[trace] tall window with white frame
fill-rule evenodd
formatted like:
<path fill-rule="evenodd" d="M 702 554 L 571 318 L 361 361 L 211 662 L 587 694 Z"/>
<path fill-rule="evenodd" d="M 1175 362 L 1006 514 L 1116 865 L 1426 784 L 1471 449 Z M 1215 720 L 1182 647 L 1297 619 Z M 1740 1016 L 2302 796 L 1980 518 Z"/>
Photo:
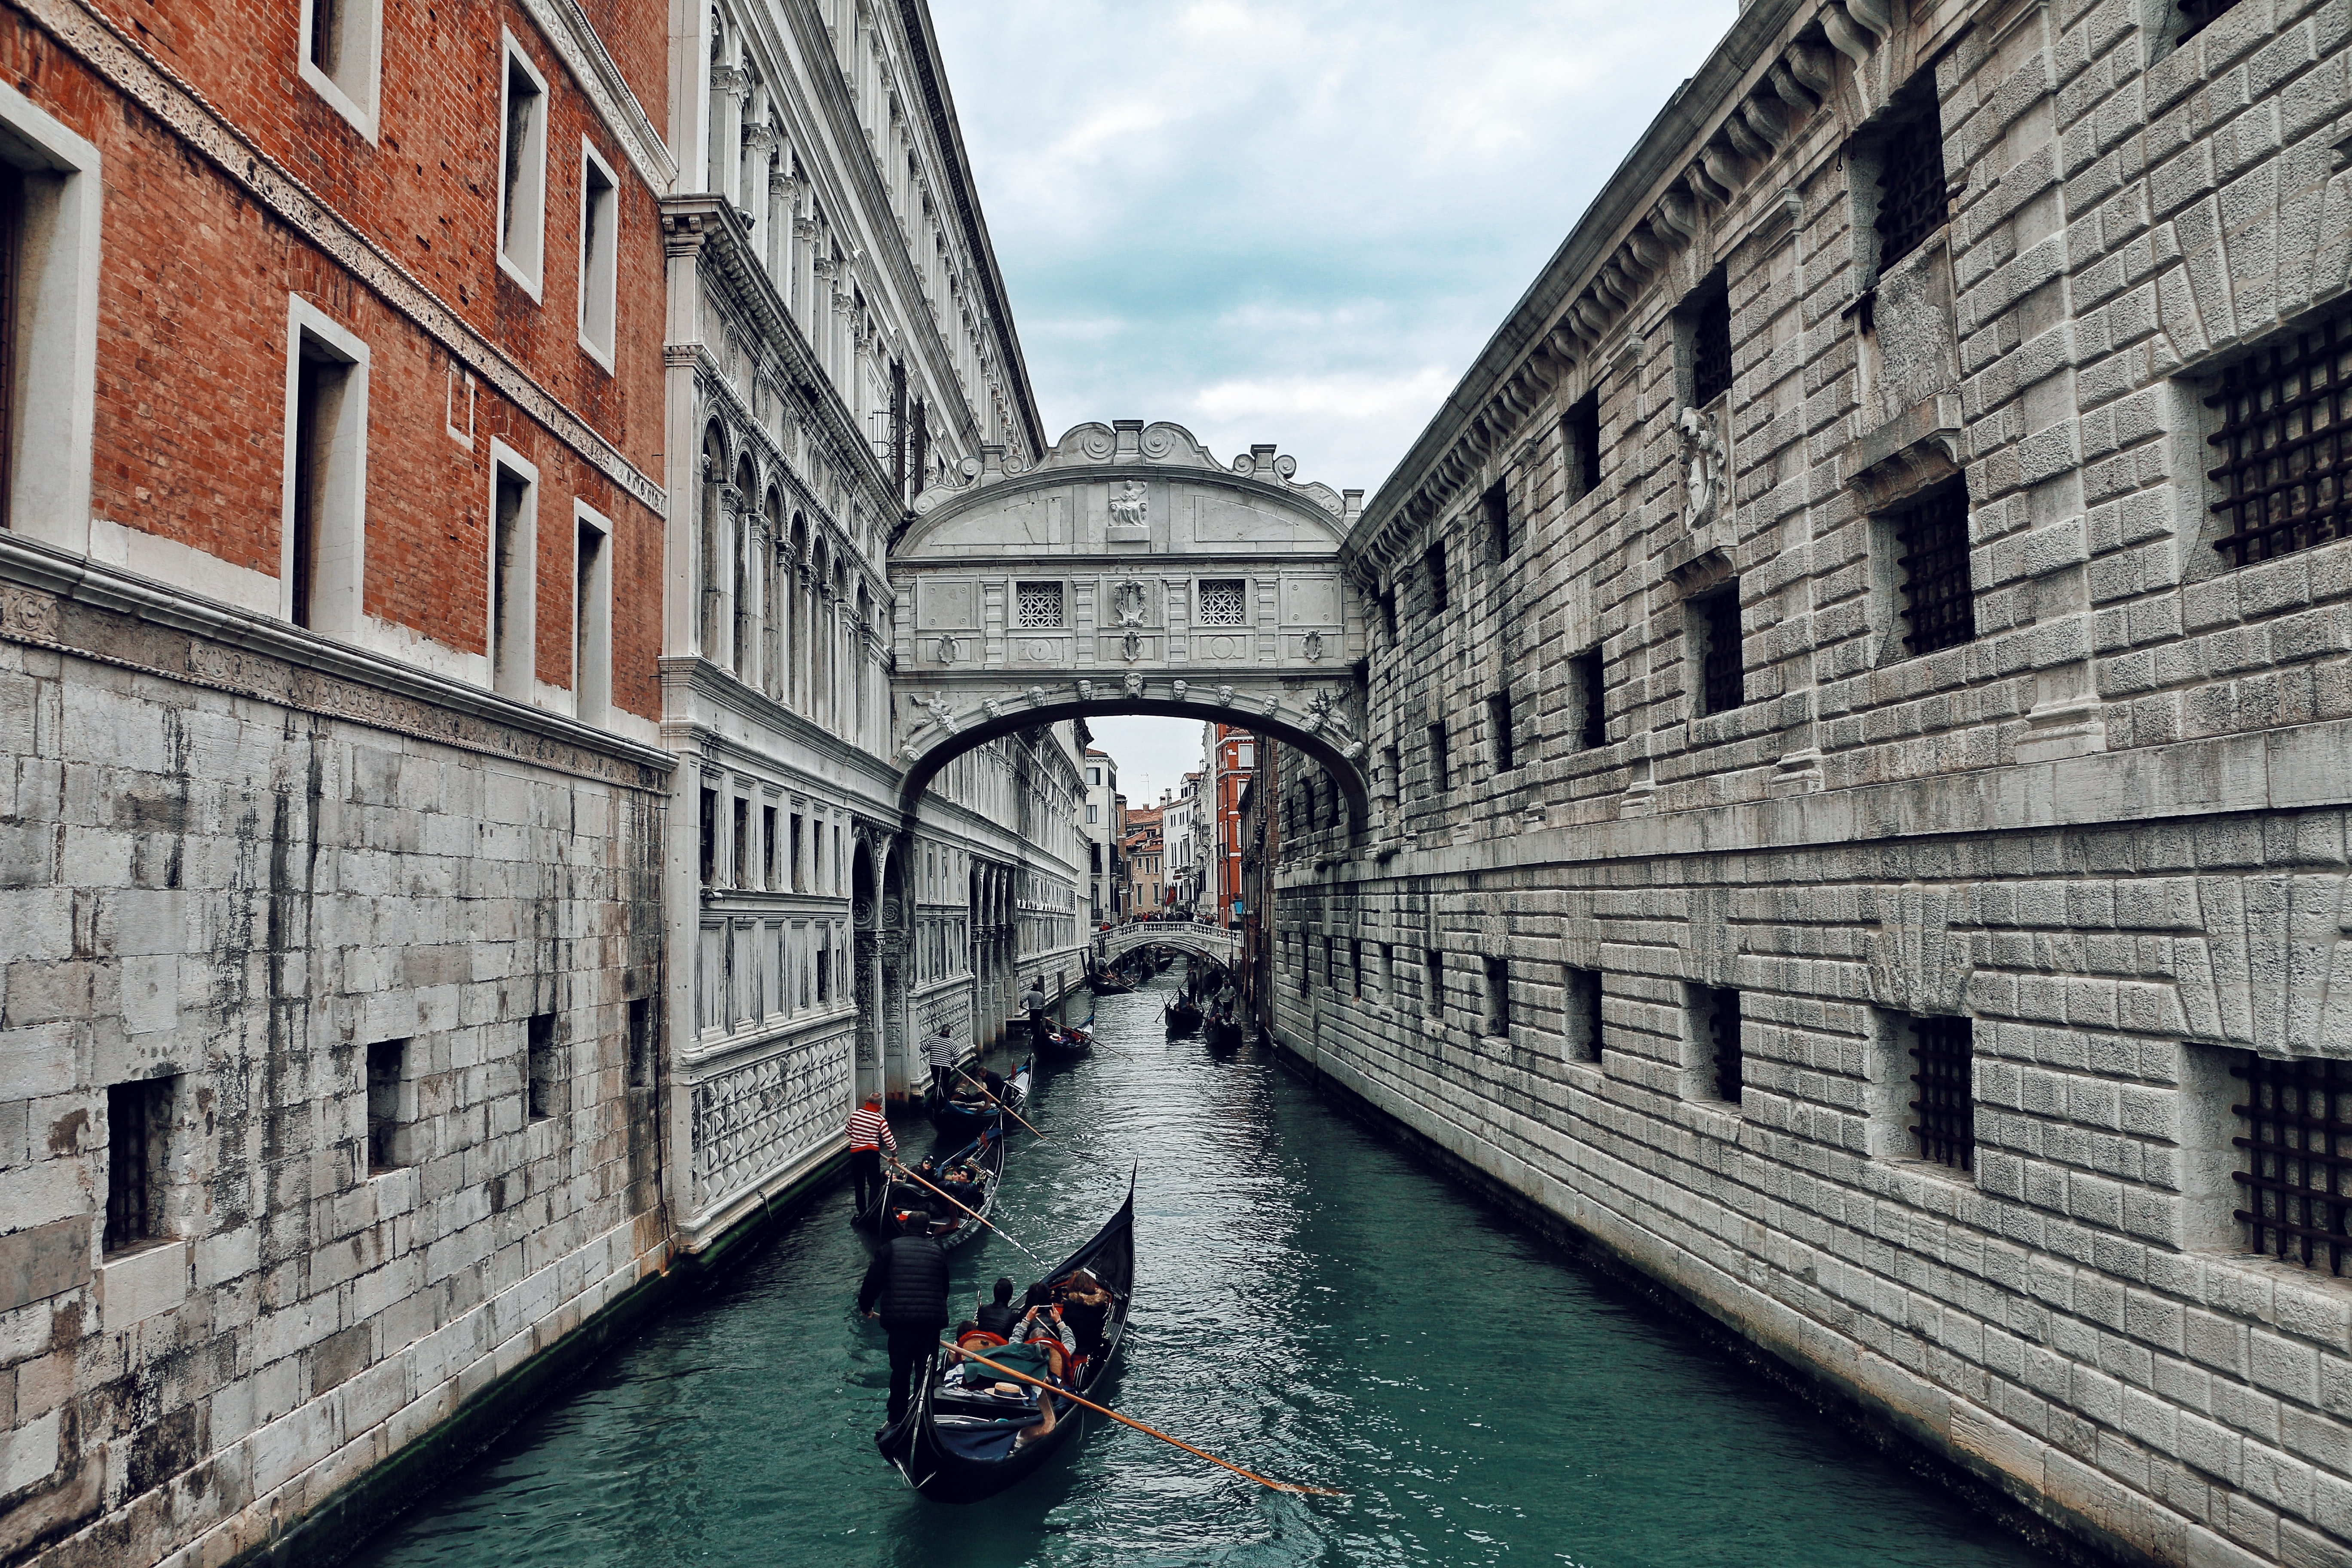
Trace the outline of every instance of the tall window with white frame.
<path fill-rule="evenodd" d="M 298 296 L 289 302 L 287 416 L 281 555 L 281 611 L 294 625 L 348 638 L 358 634 L 361 612 L 366 473 L 366 348 L 357 339 Z"/>
<path fill-rule="evenodd" d="M 0 80 L 0 527 L 82 553 L 89 543 L 97 372 L 99 260 L 103 195 L 99 149 Z"/>
<path fill-rule="evenodd" d="M 11 163 L 0 163 L 0 529 L 8 526 L 17 405 L 16 342 L 20 284 L 24 271 L 24 247 L 27 212 L 27 184 L 24 171 Z"/>
<path fill-rule="evenodd" d="M 610 717 L 611 701 L 612 640 L 611 528 L 608 521 L 582 505 L 575 511 L 574 620 L 573 675 L 575 715 L 584 722 L 603 723 Z"/>
<path fill-rule="evenodd" d="M 537 300 L 541 292 L 544 229 L 547 93 L 545 80 L 509 35 L 505 38 L 502 104 L 501 168 L 499 213 L 499 259 L 501 267 Z"/>
<path fill-rule="evenodd" d="M 617 181 L 614 172 L 592 144 L 582 142 L 579 303 L 579 340 L 583 348 L 607 371 L 613 371 L 615 342 L 618 202 Z"/>
<path fill-rule="evenodd" d="M 531 698 L 534 679 L 536 471 L 500 444 L 494 443 L 488 571 L 488 659 L 492 689 L 520 701 Z"/>
<path fill-rule="evenodd" d="M 305 0 L 302 5 L 299 74 L 309 86 L 370 140 L 375 139 L 382 14 L 380 0 Z"/>

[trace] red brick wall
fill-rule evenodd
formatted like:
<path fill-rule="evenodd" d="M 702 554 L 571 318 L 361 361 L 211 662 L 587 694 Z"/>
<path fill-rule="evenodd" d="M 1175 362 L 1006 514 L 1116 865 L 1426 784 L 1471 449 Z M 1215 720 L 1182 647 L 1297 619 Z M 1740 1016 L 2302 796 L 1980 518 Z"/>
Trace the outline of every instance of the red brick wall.
<path fill-rule="evenodd" d="M 472 451 L 445 432 L 451 355 L 165 128 L 125 101 L 19 12 L 0 8 L 0 64 L 31 99 L 100 147 L 105 173 L 93 500 L 96 514 L 274 576 L 278 569 L 289 292 L 303 295 L 370 347 L 366 611 L 467 653 L 485 650 L 488 437 L 503 439 L 540 468 L 538 678 L 571 685 L 572 498 L 576 495 L 614 522 L 614 700 L 630 712 L 656 716 L 659 611 L 661 521 L 485 384 L 477 386 Z M 536 30 L 510 5 L 419 10 L 394 0 L 385 9 L 378 143 L 372 145 L 297 74 L 299 9 L 289 3 L 114 7 L 130 34 L 406 268 L 649 476 L 661 473 L 663 260 L 654 197 Z M 543 302 L 536 302 L 497 268 L 495 241 L 502 24 L 530 51 L 551 88 Z M 577 346 L 578 148 L 584 134 L 620 177 L 615 374 Z M 642 35 L 614 57 L 657 58 L 667 42 L 663 15 L 641 11 L 628 25 Z"/>

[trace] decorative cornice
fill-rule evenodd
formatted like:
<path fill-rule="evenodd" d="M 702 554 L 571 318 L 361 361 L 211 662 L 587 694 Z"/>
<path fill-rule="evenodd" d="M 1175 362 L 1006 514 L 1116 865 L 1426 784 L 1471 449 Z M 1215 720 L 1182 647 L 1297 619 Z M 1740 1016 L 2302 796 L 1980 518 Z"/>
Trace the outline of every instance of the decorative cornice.
<path fill-rule="evenodd" d="M 552 395 L 368 237 L 357 229 L 106 18 L 78 0 L 16 0 L 23 10 L 85 65 L 215 165 L 260 206 L 299 232 L 362 284 L 444 347 L 457 360 L 650 510 L 667 517 L 667 494 L 585 419 Z"/>

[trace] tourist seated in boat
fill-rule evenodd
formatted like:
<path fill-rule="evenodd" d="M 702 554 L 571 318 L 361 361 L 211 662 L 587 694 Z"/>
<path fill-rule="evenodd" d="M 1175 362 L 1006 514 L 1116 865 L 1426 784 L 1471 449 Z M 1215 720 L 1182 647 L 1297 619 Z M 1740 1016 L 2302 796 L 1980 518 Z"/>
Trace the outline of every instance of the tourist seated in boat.
<path fill-rule="evenodd" d="M 999 1336 L 1000 1340 L 1009 1340 L 1019 1320 L 1022 1309 L 1013 1303 L 1014 1283 L 1010 1278 L 1000 1278 L 993 1286 L 993 1301 L 980 1306 L 976 1310 L 975 1321 L 977 1328 Z"/>
<path fill-rule="evenodd" d="M 1027 1293 L 1024 1312 L 1011 1338 L 1015 1343 L 1037 1345 L 1048 1354 L 1052 1378 L 1058 1383 L 1066 1377 L 1074 1352 L 1058 1307 L 1055 1304 L 1049 1288 L 1041 1282 L 1032 1286 Z"/>
<path fill-rule="evenodd" d="M 1098 1354 L 1106 1342 L 1105 1331 L 1115 1301 L 1111 1293 L 1087 1269 L 1079 1269 L 1066 1281 L 1061 1293 L 1061 1321 L 1074 1337 L 1078 1356 L 1089 1359 Z"/>

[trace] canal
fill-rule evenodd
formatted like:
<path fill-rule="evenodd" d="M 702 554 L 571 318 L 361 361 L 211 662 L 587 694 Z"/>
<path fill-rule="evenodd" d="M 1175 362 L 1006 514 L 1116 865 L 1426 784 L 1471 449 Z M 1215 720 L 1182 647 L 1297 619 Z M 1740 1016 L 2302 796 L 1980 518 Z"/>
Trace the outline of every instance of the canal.
<path fill-rule="evenodd" d="M 851 1306 L 867 1257 L 837 1190 L 722 1282 L 621 1348 L 361 1553 L 368 1568 L 861 1564 L 907 1568 L 1011 1568 L 1023 1564 L 1273 1565 L 1563 1563 L 1592 1568 L 1708 1564 L 1969 1568 L 2049 1562 L 1843 1430 L 1788 1399 L 1330 1109 L 1309 1084 L 1252 1047 L 1223 1055 L 1163 1033 L 1159 1012 L 1181 967 L 1138 994 L 1103 999 L 1094 1058 L 1042 1079 L 1032 1119 L 1055 1141 L 1014 1144 L 1000 1216 L 1036 1252 L 1056 1258 L 1108 1215 L 1137 1166 L 1139 1290 L 1118 1394 L 1126 1413 L 1266 1476 L 1346 1490 L 1345 1500 L 1277 1496 L 1099 1417 L 1024 1489 L 966 1509 L 917 1498 L 874 1453 L 888 1375 L 880 1331 Z M 1001 1237 L 954 1254 L 960 1314 L 1000 1272 L 1024 1285 L 1035 1271 Z M 929 1128 L 908 1125 L 901 1141 L 928 1147 Z"/>

